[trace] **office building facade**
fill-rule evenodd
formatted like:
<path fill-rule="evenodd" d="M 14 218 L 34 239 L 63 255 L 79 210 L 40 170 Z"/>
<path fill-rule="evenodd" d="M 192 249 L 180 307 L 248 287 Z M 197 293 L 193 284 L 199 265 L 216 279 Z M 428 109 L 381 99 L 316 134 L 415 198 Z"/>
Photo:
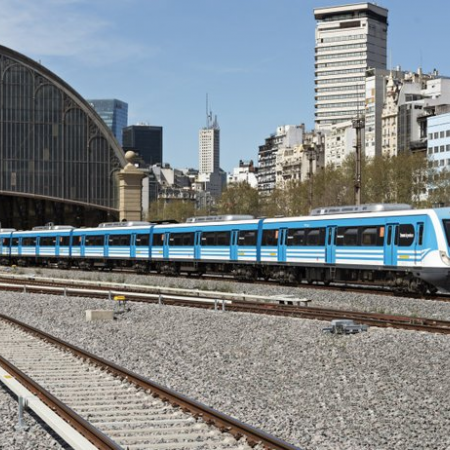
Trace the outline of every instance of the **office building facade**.
<path fill-rule="evenodd" d="M 157 164 L 162 164 L 163 158 L 163 129 L 161 126 L 139 125 L 132 125 L 123 129 L 123 147 L 124 151 L 132 150 L 138 154 L 142 164 L 149 166 Z"/>
<path fill-rule="evenodd" d="M 314 9 L 314 14 L 317 21 L 315 37 L 315 129 L 320 130 L 326 130 L 331 128 L 334 124 L 353 119 L 359 114 L 364 114 L 366 93 L 366 70 L 370 68 L 375 69 L 386 69 L 387 27 L 388 10 L 370 3 L 359 3 L 355 4 Z"/>
<path fill-rule="evenodd" d="M 108 99 L 98 100 L 92 99 L 86 101 L 94 108 L 97 113 L 103 120 L 108 127 L 113 133 L 119 144 L 123 145 L 122 135 L 122 131 L 128 124 L 128 104 L 122 101 L 115 99 Z"/>
<path fill-rule="evenodd" d="M 213 122 L 208 115 L 207 126 L 199 131 L 199 173 L 217 173 L 220 168 L 220 130 L 216 116 Z"/>

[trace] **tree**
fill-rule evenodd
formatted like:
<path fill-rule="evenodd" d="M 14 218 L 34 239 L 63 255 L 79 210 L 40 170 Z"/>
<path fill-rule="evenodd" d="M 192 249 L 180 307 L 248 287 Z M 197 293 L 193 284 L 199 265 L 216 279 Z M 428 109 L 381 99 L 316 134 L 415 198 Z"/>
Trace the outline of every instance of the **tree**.
<path fill-rule="evenodd" d="M 434 169 L 429 171 L 429 180 L 430 178 L 429 189 L 428 206 L 438 207 L 441 206 L 449 206 L 450 196 L 450 171 L 445 168 L 438 172 Z"/>
<path fill-rule="evenodd" d="M 230 185 L 222 194 L 218 203 L 218 214 L 234 214 L 245 215 L 247 214 L 257 216 L 259 215 L 259 197 L 257 189 L 251 187 L 246 181 Z"/>
<path fill-rule="evenodd" d="M 189 217 L 196 216 L 195 204 L 193 201 L 181 200 L 173 200 L 169 201 L 162 199 L 158 199 L 150 204 L 147 216 L 147 220 L 152 221 L 171 220 L 175 220 L 179 222 L 184 222 Z"/>

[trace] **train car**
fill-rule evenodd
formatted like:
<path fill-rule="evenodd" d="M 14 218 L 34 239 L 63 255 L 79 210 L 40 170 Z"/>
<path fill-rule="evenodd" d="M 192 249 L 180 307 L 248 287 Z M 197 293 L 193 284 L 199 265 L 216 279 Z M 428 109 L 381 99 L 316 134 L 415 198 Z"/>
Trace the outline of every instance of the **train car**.
<path fill-rule="evenodd" d="M 207 217 L 180 224 L 157 224 L 146 222 L 107 223 L 95 228 L 75 228 L 64 226 L 48 226 L 28 231 L 0 230 L 0 253 L 2 264 L 45 265 L 55 264 L 63 268 L 78 267 L 82 269 L 132 267 L 141 274 L 153 270 L 170 275 L 185 273 L 216 273 L 233 275 L 236 279 L 250 281 L 260 278 L 270 279 L 286 284 L 310 282 L 368 283 L 387 286 L 398 291 L 421 292 L 450 289 L 450 208 L 415 210 L 406 205 L 364 205 L 358 206 L 323 208 L 313 211 L 312 215 L 303 217 L 256 219 L 245 216 L 214 216 L 209 222 Z"/>

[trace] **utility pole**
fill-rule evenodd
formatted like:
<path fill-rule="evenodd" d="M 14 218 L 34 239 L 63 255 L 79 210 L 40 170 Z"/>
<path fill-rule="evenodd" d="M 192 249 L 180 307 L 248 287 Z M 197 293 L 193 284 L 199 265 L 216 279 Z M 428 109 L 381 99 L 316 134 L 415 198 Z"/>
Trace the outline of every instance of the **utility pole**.
<path fill-rule="evenodd" d="M 309 191 L 308 200 L 309 208 L 310 212 L 312 210 L 313 200 L 313 163 L 317 158 L 317 150 L 314 145 L 315 144 L 308 144 L 306 147 L 306 155 L 308 159 L 309 163 L 309 170 L 308 174 L 309 182 Z"/>
<path fill-rule="evenodd" d="M 361 177 L 361 154 L 362 152 L 361 137 L 362 130 L 365 126 L 365 122 L 363 117 L 358 114 L 357 118 L 352 121 L 352 125 L 356 130 L 355 160 L 355 176 L 354 183 L 355 203 L 357 206 L 361 205 L 361 192 L 362 188 Z"/>

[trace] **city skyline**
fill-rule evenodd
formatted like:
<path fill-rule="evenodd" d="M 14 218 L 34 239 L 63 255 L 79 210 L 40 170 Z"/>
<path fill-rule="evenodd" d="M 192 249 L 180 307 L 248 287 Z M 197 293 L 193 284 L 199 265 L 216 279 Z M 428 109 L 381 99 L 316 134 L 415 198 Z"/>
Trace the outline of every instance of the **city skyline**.
<path fill-rule="evenodd" d="M 40 62 L 69 83 L 85 98 L 117 98 L 129 104 L 129 125 L 144 122 L 164 127 L 164 161 L 175 167 L 197 167 L 198 131 L 204 124 L 204 98 L 208 92 L 211 107 L 220 118 L 221 130 L 221 167 L 229 172 L 242 160 L 257 159 L 258 146 L 279 126 L 305 124 L 308 130 L 314 125 L 314 9 L 354 2 L 305 0 L 233 0 L 211 2 L 206 0 L 187 2 L 183 0 L 124 1 L 112 0 L 43 0 L 37 4 L 23 0 L 16 1 L 0 0 L 3 14 L 0 20 L 0 43 Z M 388 9 L 388 68 L 400 65 L 403 70 L 416 70 L 421 66 L 426 73 L 436 68 L 443 76 L 450 76 L 450 64 L 443 51 L 450 35 L 445 20 L 450 8 L 445 0 L 435 0 L 429 9 L 417 0 L 406 2 L 383 1 L 377 4 Z"/>

